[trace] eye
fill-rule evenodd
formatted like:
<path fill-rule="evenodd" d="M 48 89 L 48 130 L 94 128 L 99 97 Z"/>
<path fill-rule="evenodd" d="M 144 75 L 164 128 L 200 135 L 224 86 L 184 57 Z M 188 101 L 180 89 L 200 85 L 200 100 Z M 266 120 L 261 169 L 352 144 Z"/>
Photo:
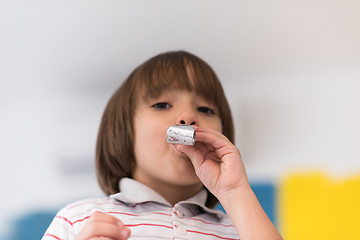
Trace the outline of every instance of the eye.
<path fill-rule="evenodd" d="M 159 102 L 154 104 L 150 107 L 160 110 L 163 110 L 171 108 L 171 105 L 169 103 L 165 102 Z"/>
<path fill-rule="evenodd" d="M 202 106 L 203 107 L 199 107 L 196 109 L 200 112 L 207 114 L 215 114 L 214 110 L 212 110 L 212 109 L 208 107 Z"/>

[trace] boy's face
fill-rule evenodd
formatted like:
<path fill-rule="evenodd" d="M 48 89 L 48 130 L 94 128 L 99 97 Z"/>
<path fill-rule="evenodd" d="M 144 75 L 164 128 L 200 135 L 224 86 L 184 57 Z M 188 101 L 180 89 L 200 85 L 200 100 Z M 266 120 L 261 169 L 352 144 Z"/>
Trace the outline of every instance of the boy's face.
<path fill-rule="evenodd" d="M 159 188 L 176 186 L 179 187 L 189 187 L 197 191 L 202 188 L 202 184 L 196 175 L 191 161 L 187 157 L 176 150 L 174 145 L 166 142 L 166 133 L 169 126 L 179 124 L 190 124 L 222 132 L 222 126 L 218 110 L 214 105 L 209 103 L 195 93 L 182 90 L 168 90 L 157 98 L 139 102 L 136 109 L 134 118 L 135 144 L 134 149 L 136 161 L 136 166 L 133 174 L 133 178 L 143 183 L 156 190 Z"/>

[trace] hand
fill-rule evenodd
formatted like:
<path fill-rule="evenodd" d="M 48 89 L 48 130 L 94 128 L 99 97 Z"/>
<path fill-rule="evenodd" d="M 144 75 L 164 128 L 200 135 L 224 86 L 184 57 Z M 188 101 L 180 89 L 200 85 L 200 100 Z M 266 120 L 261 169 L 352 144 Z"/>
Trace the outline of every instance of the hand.
<path fill-rule="evenodd" d="M 244 186 L 249 187 L 249 184 L 239 150 L 222 134 L 216 131 L 195 126 L 194 125 L 196 133 L 196 144 L 193 146 L 177 145 L 176 148 L 188 156 L 191 160 L 194 166 L 197 175 L 204 185 L 220 200 L 221 197 Z"/>
<path fill-rule="evenodd" d="M 99 240 L 97 239 L 106 240 L 124 240 L 129 238 L 130 234 L 130 229 L 125 226 L 120 220 L 115 217 L 108 214 L 99 212 L 95 212 L 90 217 L 85 225 L 75 239 L 78 240 Z"/>
<path fill-rule="evenodd" d="M 202 182 L 218 199 L 232 220 L 237 229 L 240 239 L 246 240 L 247 239 L 279 239 L 283 239 L 275 227 L 267 216 L 250 187 L 239 151 L 225 136 L 220 133 L 215 131 L 194 126 L 196 133 L 196 144 L 193 146 L 177 145 L 176 148 L 187 155 L 192 162 L 197 175 Z"/>

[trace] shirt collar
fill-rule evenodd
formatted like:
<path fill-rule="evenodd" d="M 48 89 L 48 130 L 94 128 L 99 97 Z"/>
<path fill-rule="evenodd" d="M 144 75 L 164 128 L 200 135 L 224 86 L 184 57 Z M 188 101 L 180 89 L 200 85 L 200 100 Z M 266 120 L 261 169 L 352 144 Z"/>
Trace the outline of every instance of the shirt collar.
<path fill-rule="evenodd" d="M 155 191 L 147 186 L 133 179 L 129 178 L 122 178 L 119 183 L 120 191 L 119 193 L 110 196 L 110 197 L 129 204 L 138 204 L 148 202 L 155 202 L 172 208 L 171 204 Z M 222 218 L 222 214 L 218 211 L 207 208 L 205 205 L 207 198 L 207 191 L 204 189 L 192 197 L 184 201 L 178 203 L 185 206 L 197 205 L 197 208 L 201 208 L 202 210 L 207 212 L 218 217 L 218 218 Z"/>
<path fill-rule="evenodd" d="M 119 183 L 120 192 L 111 196 L 112 197 L 120 201 L 125 202 L 131 204 L 137 204 L 147 202 L 157 202 L 162 204 L 171 206 L 171 204 L 166 201 L 163 197 L 152 189 L 145 185 L 133 179 L 129 178 L 122 178 Z"/>
<path fill-rule="evenodd" d="M 129 178 L 122 178 L 119 183 L 120 193 L 115 194 L 110 196 L 119 200 L 125 202 L 132 204 L 137 204 L 147 202 L 157 202 L 166 205 L 171 206 L 171 204 L 155 191 L 147 186 L 133 179 Z M 205 189 L 204 189 L 184 202 L 191 203 L 201 205 L 205 205 L 207 197 L 207 193 Z"/>

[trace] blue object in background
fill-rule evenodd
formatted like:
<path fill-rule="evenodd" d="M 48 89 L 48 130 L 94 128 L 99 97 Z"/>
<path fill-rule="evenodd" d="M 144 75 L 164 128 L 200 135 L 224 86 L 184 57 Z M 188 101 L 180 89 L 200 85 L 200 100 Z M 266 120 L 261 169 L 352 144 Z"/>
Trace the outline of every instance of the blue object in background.
<path fill-rule="evenodd" d="M 55 211 L 39 211 L 33 212 L 23 216 L 23 217 L 18 219 L 13 222 L 13 228 L 10 235 L 5 240 L 37 240 L 41 239 L 43 235 L 55 216 L 56 216 L 57 210 Z"/>
<path fill-rule="evenodd" d="M 250 184 L 252 189 L 254 192 L 264 210 L 274 225 L 277 226 L 277 220 L 276 222 L 277 217 L 276 212 L 276 188 L 273 184 L 269 183 L 252 183 L 254 184 Z M 214 208 L 224 211 L 223 207 L 219 204 Z"/>

